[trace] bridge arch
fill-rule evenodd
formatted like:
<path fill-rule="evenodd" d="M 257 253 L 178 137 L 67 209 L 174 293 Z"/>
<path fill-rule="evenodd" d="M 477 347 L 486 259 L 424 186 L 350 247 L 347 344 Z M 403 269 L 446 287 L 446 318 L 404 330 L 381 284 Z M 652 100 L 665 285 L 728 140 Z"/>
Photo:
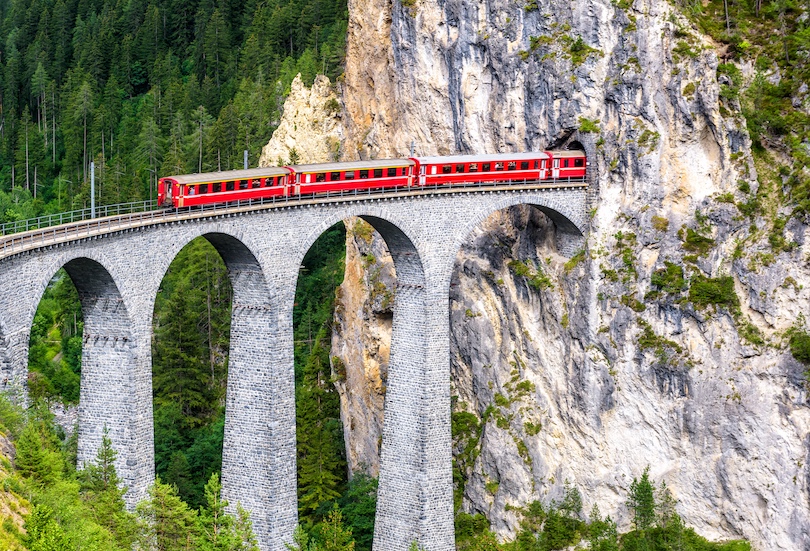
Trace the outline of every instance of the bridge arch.
<path fill-rule="evenodd" d="M 270 285 L 261 259 L 263 250 L 251 242 L 250 235 L 230 226 L 213 224 L 189 228 L 165 250 L 158 273 L 161 279 L 153 283 L 150 313 L 154 312 L 157 291 L 171 264 L 183 248 L 199 237 L 207 240 L 216 250 L 224 262 L 232 286 L 231 323 L 225 403 L 225 425 L 222 458 L 222 496 L 235 508 L 237 503 L 250 512 L 255 532 L 263 549 L 268 547 L 275 536 L 274 525 L 292 512 L 292 527 L 295 523 L 295 509 L 288 506 L 295 498 L 295 465 L 278 459 L 289 445 L 290 433 L 294 447 L 295 426 L 294 413 L 291 419 L 284 402 L 288 399 L 277 388 L 284 385 L 285 370 L 280 368 L 276 350 L 278 345 L 275 341 L 279 314 L 275 288 Z M 286 508 L 275 507 L 276 503 L 286 503 Z M 290 485 L 290 472 L 294 476 Z"/>
<path fill-rule="evenodd" d="M 339 210 L 324 218 L 307 236 L 297 264 L 321 234 L 333 225 L 351 216 L 357 216 L 371 225 L 384 240 L 393 260 L 396 277 L 389 362 L 384 406 L 377 506 L 374 536 L 374 549 L 408 549 L 413 541 L 430 541 L 430 527 L 425 525 L 425 519 L 433 516 L 427 511 L 433 504 L 428 497 L 431 489 L 424 481 L 430 450 L 423 443 L 430 417 L 426 413 L 426 394 L 431 391 L 428 381 L 429 347 L 424 335 L 430 331 L 428 278 L 424 261 L 424 251 L 420 250 L 419 233 L 411 220 L 386 213 L 384 203 Z"/>
<path fill-rule="evenodd" d="M 469 240 L 474 231 L 492 215 L 497 212 L 518 205 L 528 205 L 539 210 L 549 218 L 554 224 L 556 232 L 556 244 L 558 252 L 564 256 L 572 256 L 576 251 L 584 246 L 584 235 L 587 223 L 585 213 L 581 212 L 581 205 L 571 204 L 558 200 L 552 195 L 537 193 L 529 193 L 516 195 L 506 195 L 494 201 L 483 203 L 484 208 L 478 210 L 466 219 L 455 235 L 450 250 L 457 253 Z M 451 254 L 446 260 L 446 264 L 442 271 L 442 276 L 445 281 L 443 289 L 449 289 L 450 280 L 455 262 L 455 254 Z"/>
<path fill-rule="evenodd" d="M 30 302 L 24 305 L 24 367 L 28 366 L 28 344 L 37 308 L 50 282 L 58 271 L 63 267 L 78 292 L 84 323 L 82 346 L 80 392 L 78 408 L 78 467 L 94 461 L 105 429 L 117 453 L 116 468 L 124 484 L 132 490 L 124 494 L 128 505 L 133 506 L 144 495 L 142 454 L 139 443 L 140 427 L 136 401 L 139 370 L 137 335 L 133 333 L 132 319 L 114 263 L 101 253 L 84 251 L 50 256 L 31 283 L 34 290 Z"/>

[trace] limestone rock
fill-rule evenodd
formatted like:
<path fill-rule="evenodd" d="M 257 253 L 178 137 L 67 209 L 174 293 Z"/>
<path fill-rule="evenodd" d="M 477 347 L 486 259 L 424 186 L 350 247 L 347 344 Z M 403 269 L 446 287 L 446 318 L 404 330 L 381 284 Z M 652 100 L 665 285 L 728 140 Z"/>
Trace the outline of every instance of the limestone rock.
<path fill-rule="evenodd" d="M 748 537 L 758 549 L 810 550 L 810 400 L 801 367 L 786 349 L 783 334 L 810 310 L 809 228 L 803 221 L 792 219 L 782 232 L 788 245 L 775 251 L 735 206 L 748 200 L 759 185 L 745 125 L 735 103 L 720 99 L 716 72 L 718 60 L 712 45 L 666 1 L 540 0 L 516 3 L 421 0 L 405 5 L 374 0 L 351 0 L 343 103 L 345 107 L 345 158 L 377 158 L 406 155 L 415 141 L 417 154 L 476 153 L 539 150 L 575 143 L 588 151 L 593 211 L 586 249 L 571 260 L 554 250 L 554 225 L 529 206 L 496 213 L 483 223 L 460 251 L 451 288 L 451 378 L 456 410 L 472 413 L 484 424 L 474 461 L 465 468 L 464 511 L 485 513 L 500 536 L 510 538 L 519 526 L 514 507 L 561 497 L 566 479 L 582 491 L 586 511 L 595 503 L 627 529 L 629 522 L 625 501 L 630 482 L 649 464 L 652 479 L 668 483 L 684 521 L 709 538 Z M 383 245 L 360 244 L 350 236 L 346 287 L 342 292 L 332 350 L 347 369 L 342 404 L 352 468 L 364 462 L 375 472 L 384 380 L 384 350 L 390 320 L 375 313 L 363 256 Z M 683 268 L 691 278 L 731 278 L 740 305 L 700 307 L 683 291 L 661 292 L 651 280 L 667 261 Z M 712 240 L 706 251 L 694 254 L 685 242 L 689 229 Z M 756 228 L 771 228 L 774 221 L 754 213 Z"/>
<path fill-rule="evenodd" d="M 279 165 L 279 158 L 283 164 L 288 164 L 292 155 L 297 155 L 299 163 L 312 163 L 336 161 L 340 156 L 340 149 L 344 135 L 341 106 L 328 78 L 322 75 L 317 76 L 311 88 L 307 88 L 303 83 L 299 73 L 291 84 L 291 91 L 285 102 L 282 118 L 270 141 L 264 147 L 258 163 L 262 167 Z"/>
<path fill-rule="evenodd" d="M 362 470 L 377 477 L 379 466 L 379 453 L 382 435 L 383 407 L 388 366 L 395 278 L 393 262 L 384 241 L 370 225 L 358 218 L 346 221 L 347 231 L 346 269 L 343 283 L 338 290 L 331 348 L 332 367 L 341 401 L 341 410 L 350 474 Z"/>

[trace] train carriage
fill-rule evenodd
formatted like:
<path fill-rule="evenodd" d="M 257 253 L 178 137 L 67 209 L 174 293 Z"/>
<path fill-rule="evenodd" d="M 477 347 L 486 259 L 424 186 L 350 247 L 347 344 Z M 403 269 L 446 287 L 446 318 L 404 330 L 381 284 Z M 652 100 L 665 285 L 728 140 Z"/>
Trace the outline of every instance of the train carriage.
<path fill-rule="evenodd" d="M 580 150 L 563 150 L 559 151 L 548 151 L 551 158 L 551 172 L 548 178 L 555 179 L 576 179 L 580 180 L 584 179 L 586 174 L 587 160 L 584 152 Z"/>
<path fill-rule="evenodd" d="M 385 189 L 399 187 L 406 187 L 412 185 L 414 163 L 408 159 L 388 159 L 350 162 L 298 165 L 286 167 L 292 174 L 291 182 L 294 187 L 293 194 L 300 195 L 369 189 Z"/>
<path fill-rule="evenodd" d="M 290 171 L 285 168 L 256 168 L 252 169 L 172 176 L 161 178 L 158 183 L 158 205 L 163 206 L 179 208 L 212 203 L 241 201 L 286 195 Z"/>
<path fill-rule="evenodd" d="M 493 183 L 509 181 L 533 181 L 546 179 L 550 171 L 552 156 L 547 152 L 518 153 L 485 155 L 468 155 L 424 157 L 414 157 L 413 159 L 419 166 L 419 185 L 448 185 L 468 183 Z"/>

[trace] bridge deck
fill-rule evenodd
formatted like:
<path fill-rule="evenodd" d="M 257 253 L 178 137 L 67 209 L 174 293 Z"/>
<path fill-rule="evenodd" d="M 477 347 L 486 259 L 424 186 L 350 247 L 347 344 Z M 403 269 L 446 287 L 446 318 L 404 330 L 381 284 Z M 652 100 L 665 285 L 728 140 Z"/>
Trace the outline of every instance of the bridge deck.
<path fill-rule="evenodd" d="M 27 251 L 126 230 L 178 221 L 193 220 L 300 206 L 347 202 L 450 194 L 545 190 L 563 190 L 588 187 L 587 181 L 577 179 L 570 179 L 563 182 L 545 183 L 538 181 L 528 181 L 510 185 L 483 183 L 475 183 L 386 190 L 360 190 L 311 196 L 289 197 L 277 197 L 240 203 L 222 203 L 208 206 L 174 210 L 158 210 L 131 213 L 68 223 L 0 237 L 0 260 Z"/>

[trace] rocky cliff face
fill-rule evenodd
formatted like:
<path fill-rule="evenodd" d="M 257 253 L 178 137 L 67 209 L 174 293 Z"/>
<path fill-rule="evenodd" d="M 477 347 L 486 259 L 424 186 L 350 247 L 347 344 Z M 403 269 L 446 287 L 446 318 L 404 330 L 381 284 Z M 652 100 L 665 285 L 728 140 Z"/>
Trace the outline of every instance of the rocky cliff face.
<path fill-rule="evenodd" d="M 413 141 L 419 154 L 545 149 L 575 139 L 587 149 L 593 181 L 592 223 L 584 252 L 570 259 L 554 251 L 553 224 L 529 207 L 493 214 L 460 252 L 450 293 L 452 378 L 456 410 L 473 413 L 481 429 L 468 432 L 474 452 L 465 455 L 460 441 L 456 457 L 467 478 L 461 507 L 486 514 L 502 537 L 513 535 L 518 520 L 510 507 L 559 498 L 566 479 L 581 489 L 587 511 L 593 503 L 627 526 L 625 495 L 631 481 L 649 464 L 653 479 L 667 481 L 685 521 L 710 538 L 746 537 L 761 549 L 810 549 L 810 403 L 801 367 L 786 348 L 785 330 L 802 325 L 810 302 L 807 226 L 778 204 L 782 180 L 772 167 L 755 163 L 736 102 L 720 99 L 715 49 L 663 0 L 539 0 L 514 3 L 417 0 L 408 6 L 376 0 L 351 0 L 348 54 L 342 100 L 346 108 L 344 158 L 393 156 L 407 154 Z M 333 346 L 345 372 L 344 414 L 352 463 L 375 466 L 386 358 L 386 317 L 374 314 L 365 255 L 375 246 L 348 237 L 347 284 L 367 286 L 343 293 Z"/>

